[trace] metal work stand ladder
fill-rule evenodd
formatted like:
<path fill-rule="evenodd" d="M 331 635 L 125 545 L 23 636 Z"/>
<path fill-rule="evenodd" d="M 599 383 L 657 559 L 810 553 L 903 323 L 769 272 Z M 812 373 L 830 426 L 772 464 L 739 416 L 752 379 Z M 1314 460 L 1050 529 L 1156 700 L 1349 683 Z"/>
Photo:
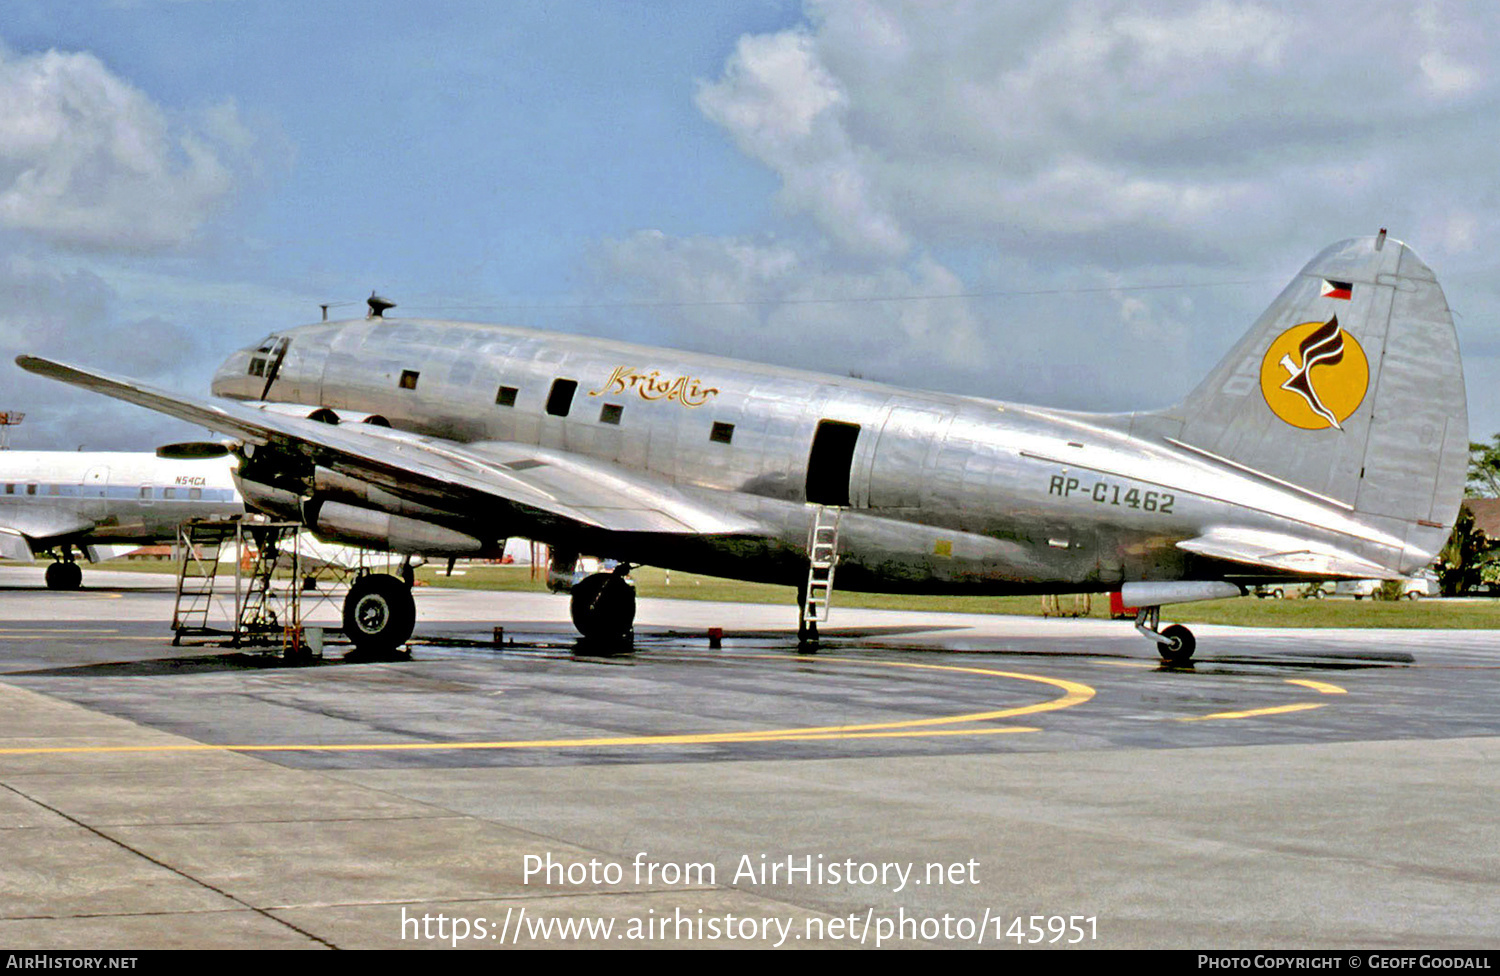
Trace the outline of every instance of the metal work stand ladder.
<path fill-rule="evenodd" d="M 235 522 L 217 521 L 213 522 L 188 522 L 179 526 L 177 543 L 179 550 L 176 596 L 172 624 L 174 646 L 184 637 L 215 635 L 223 632 L 208 626 L 220 556 L 224 543 L 236 536 L 238 526 Z"/>
<path fill-rule="evenodd" d="M 838 537 L 841 508 L 834 506 L 818 505 L 815 510 L 808 543 L 809 571 L 801 609 L 799 637 L 817 641 L 817 624 L 827 620 L 833 587 L 834 572 L 838 561 Z"/>
<path fill-rule="evenodd" d="M 243 520 L 192 521 L 180 526 L 178 586 L 173 618 L 174 646 L 184 637 L 229 636 L 232 644 L 286 642 L 288 628 L 300 627 L 300 604 L 296 523 Z M 214 610 L 218 570 L 225 543 L 232 540 L 238 544 L 238 559 L 234 571 L 232 612 L 226 614 L 233 625 L 230 631 L 210 626 L 209 619 Z M 284 595 L 274 592 L 272 586 L 278 566 L 288 569 L 288 558 L 292 582 Z"/>

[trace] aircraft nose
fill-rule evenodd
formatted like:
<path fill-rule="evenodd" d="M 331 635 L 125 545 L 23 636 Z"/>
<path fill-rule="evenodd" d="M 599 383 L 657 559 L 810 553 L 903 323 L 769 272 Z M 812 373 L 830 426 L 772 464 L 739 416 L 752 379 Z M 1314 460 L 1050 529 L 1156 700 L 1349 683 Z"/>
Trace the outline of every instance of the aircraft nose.
<path fill-rule="evenodd" d="M 219 367 L 214 374 L 211 385 L 211 392 L 214 396 L 242 398 L 247 395 L 247 383 L 251 378 L 248 374 L 249 361 L 251 356 L 250 350 L 238 350 L 230 355 Z"/>

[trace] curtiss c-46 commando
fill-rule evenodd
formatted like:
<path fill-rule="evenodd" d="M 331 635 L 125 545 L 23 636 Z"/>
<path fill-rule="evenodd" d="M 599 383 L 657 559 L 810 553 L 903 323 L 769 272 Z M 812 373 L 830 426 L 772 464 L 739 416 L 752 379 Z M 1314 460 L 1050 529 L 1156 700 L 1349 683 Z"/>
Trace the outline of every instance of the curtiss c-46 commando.
<path fill-rule="evenodd" d="M 89 370 L 23 355 L 22 368 L 164 412 L 239 439 L 238 485 L 250 506 L 301 521 L 325 538 L 429 558 L 493 556 L 511 535 L 540 540 L 562 554 L 588 553 L 621 561 L 621 570 L 589 576 L 572 590 L 573 621 L 587 638 L 604 643 L 628 640 L 636 608 L 627 567 L 640 564 L 800 587 L 799 634 L 812 641 L 834 585 L 846 590 L 962 594 L 1119 592 L 1167 661 L 1188 661 L 1196 643 L 1186 627 L 1159 625 L 1162 605 L 1232 596 L 1262 582 L 1401 577 L 1423 569 L 1449 536 L 1465 481 L 1468 441 L 1463 375 L 1450 310 L 1434 275 L 1410 248 L 1384 234 L 1333 244 L 1308 263 L 1214 369 L 1179 405 L 1128 414 L 1090 414 L 922 391 L 699 354 L 511 327 L 384 316 L 390 304 L 375 299 L 367 318 L 289 328 L 230 356 L 213 379 L 211 398 L 181 396 Z M 364 575 L 345 601 L 345 631 L 362 649 L 396 648 L 414 628 L 414 598 L 399 576 Z"/>

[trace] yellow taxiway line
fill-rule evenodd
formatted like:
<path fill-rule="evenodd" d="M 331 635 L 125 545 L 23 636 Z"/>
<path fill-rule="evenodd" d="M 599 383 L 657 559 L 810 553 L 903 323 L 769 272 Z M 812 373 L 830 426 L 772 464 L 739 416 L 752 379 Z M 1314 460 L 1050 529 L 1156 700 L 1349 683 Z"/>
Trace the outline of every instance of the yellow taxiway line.
<path fill-rule="evenodd" d="M 1039 731 L 1034 728 L 1017 726 L 964 729 L 939 729 L 932 726 L 986 722 L 1066 708 L 1088 701 L 1096 694 L 1092 687 L 1076 682 L 1042 676 L 972 667 L 820 657 L 818 663 L 845 663 L 969 674 L 1041 683 L 1059 688 L 1064 692 L 1057 698 L 1028 705 L 949 716 L 893 722 L 732 732 L 473 742 L 342 743 L 338 744 L 183 744 L 148 746 L 73 746 L 0 748 L 0 755 L 202 752 L 338 752 L 499 750 L 550 748 L 579 748 L 642 745 L 689 745 L 844 739 L 984 735 Z M 783 661 L 787 659 L 769 655 L 745 655 L 763 659 Z"/>
<path fill-rule="evenodd" d="M 1182 722 L 1195 722 L 1199 721 L 1248 718 L 1302 711 L 1324 707 L 1324 703 L 1318 702 L 1310 702 L 1231 712 L 1222 712 L 1201 716 L 1182 717 L 1176 720 Z"/>
<path fill-rule="evenodd" d="M 1298 685 L 1317 691 L 1321 694 L 1333 694 L 1338 695 L 1347 694 L 1346 689 L 1329 683 L 1306 679 L 1286 679 L 1287 683 Z"/>

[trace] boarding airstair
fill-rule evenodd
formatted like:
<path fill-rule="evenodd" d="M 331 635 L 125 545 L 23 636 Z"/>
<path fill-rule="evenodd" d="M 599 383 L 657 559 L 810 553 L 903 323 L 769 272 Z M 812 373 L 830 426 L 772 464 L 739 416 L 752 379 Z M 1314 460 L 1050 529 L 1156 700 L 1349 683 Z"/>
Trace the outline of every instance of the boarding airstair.
<path fill-rule="evenodd" d="M 834 574 L 837 563 L 839 524 L 842 510 L 836 506 L 817 505 L 808 540 L 809 570 L 802 611 L 802 623 L 806 625 L 827 622 L 833 587 Z"/>

